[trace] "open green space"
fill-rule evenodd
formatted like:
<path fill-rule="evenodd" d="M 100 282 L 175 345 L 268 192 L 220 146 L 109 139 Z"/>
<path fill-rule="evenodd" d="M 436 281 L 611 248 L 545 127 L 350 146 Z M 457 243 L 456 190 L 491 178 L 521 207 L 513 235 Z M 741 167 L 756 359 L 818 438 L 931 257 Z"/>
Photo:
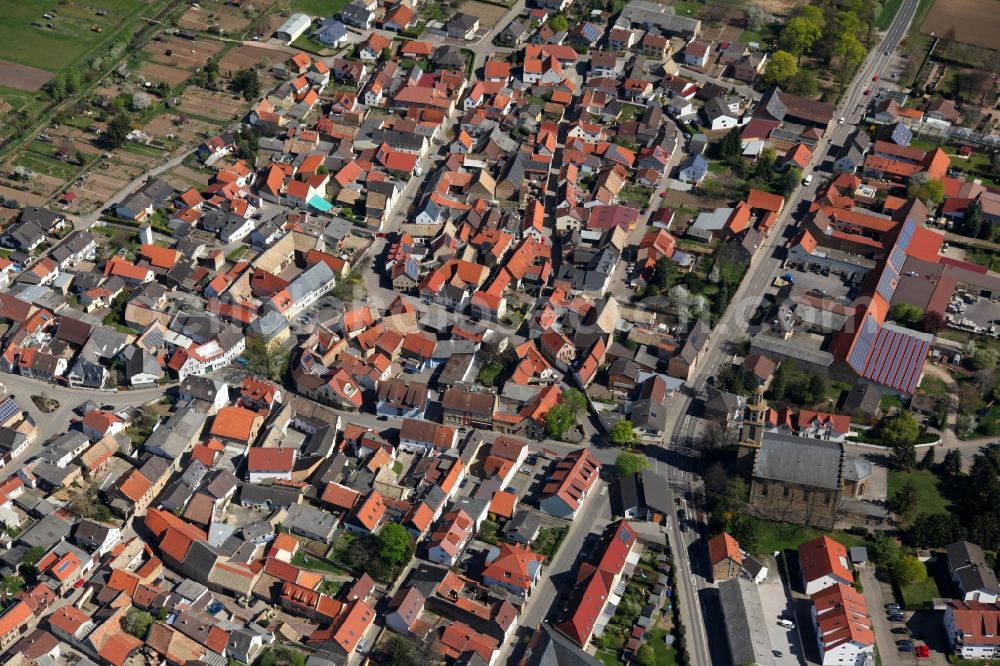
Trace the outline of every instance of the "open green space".
<path fill-rule="evenodd" d="M 666 645 L 665 638 L 667 634 L 666 630 L 661 628 L 654 628 L 647 633 L 646 638 L 647 643 L 652 647 L 656 666 L 673 666 L 676 662 L 676 650 L 672 647 Z"/>
<path fill-rule="evenodd" d="M 56 72 L 75 63 L 97 46 L 110 39 L 119 28 L 151 5 L 140 0 L 46 0 L 18 0 L 5 3 L 0 14 L 0 59 Z M 103 16 L 97 12 L 107 12 Z M 44 17 L 48 13 L 52 18 Z"/>
<path fill-rule="evenodd" d="M 891 469 L 888 473 L 887 486 L 887 493 L 890 497 L 908 482 L 912 483 L 917 493 L 917 500 L 916 505 L 921 513 L 942 513 L 948 510 L 950 503 L 940 492 L 940 479 L 932 472 L 928 470 L 916 470 L 905 472 Z"/>
<path fill-rule="evenodd" d="M 344 570 L 331 563 L 299 550 L 292 556 L 291 564 L 306 569 L 331 573 L 345 573 Z"/>
<path fill-rule="evenodd" d="M 779 550 L 796 549 L 804 542 L 826 534 L 836 541 L 848 547 L 865 545 L 865 537 L 840 531 L 828 532 L 814 528 L 795 524 L 764 520 L 759 520 L 758 527 L 757 549 L 759 553 L 772 553 Z"/>
<path fill-rule="evenodd" d="M 904 608 L 910 609 L 929 608 L 933 599 L 938 598 L 942 596 L 932 571 L 929 570 L 926 579 L 922 581 L 900 588 L 900 592 Z"/>
<path fill-rule="evenodd" d="M 531 545 L 533 551 L 544 556 L 547 562 L 550 562 L 557 551 L 563 540 L 568 529 L 565 527 L 544 527 L 539 530 L 539 535 Z"/>
<path fill-rule="evenodd" d="M 294 11 L 303 12 L 313 17 L 328 17 L 337 14 L 348 2 L 348 0 L 291 0 L 288 3 L 289 8 Z"/>
<path fill-rule="evenodd" d="M 503 364 L 496 362 L 484 364 L 480 370 L 477 377 L 478 382 L 486 386 L 493 386 L 504 369 Z"/>
<path fill-rule="evenodd" d="M 31 169 L 37 174 L 42 174 L 65 180 L 70 179 L 77 171 L 78 167 L 56 159 L 32 152 L 24 152 L 18 156 L 14 163 L 16 166 L 23 166 Z"/>
<path fill-rule="evenodd" d="M 301 50 L 311 53 L 323 56 L 331 54 L 332 50 L 324 44 L 306 34 L 300 37 L 292 43 L 292 46 Z"/>

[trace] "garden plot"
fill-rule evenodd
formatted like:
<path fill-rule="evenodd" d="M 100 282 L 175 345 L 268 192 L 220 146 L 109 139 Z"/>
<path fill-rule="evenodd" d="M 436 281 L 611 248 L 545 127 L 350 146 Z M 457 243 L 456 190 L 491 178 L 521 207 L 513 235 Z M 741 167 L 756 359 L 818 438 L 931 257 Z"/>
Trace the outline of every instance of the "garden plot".
<path fill-rule="evenodd" d="M 215 92 L 197 88 L 188 88 L 181 96 L 176 108 L 185 113 L 220 122 L 228 122 L 237 119 L 244 110 L 244 103 L 241 98 L 235 99 L 230 93 Z"/>

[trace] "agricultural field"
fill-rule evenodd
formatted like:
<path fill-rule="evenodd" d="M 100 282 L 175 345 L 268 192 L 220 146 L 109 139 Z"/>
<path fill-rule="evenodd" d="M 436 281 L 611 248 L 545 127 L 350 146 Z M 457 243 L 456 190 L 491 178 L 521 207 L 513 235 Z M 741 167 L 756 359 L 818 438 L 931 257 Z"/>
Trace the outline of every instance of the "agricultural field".
<path fill-rule="evenodd" d="M 238 8 L 218 3 L 205 2 L 191 6 L 181 17 L 178 21 L 178 27 L 187 30 L 193 30 L 228 35 L 240 33 L 250 25 L 251 19 L 248 13 Z"/>
<path fill-rule="evenodd" d="M 18 0 L 14 2 L 5 3 L 0 18 L 0 60 L 50 72 L 57 72 L 80 61 L 85 55 L 110 38 L 116 30 L 126 24 L 143 10 L 154 5 L 148 0 L 71 0 L 64 2 L 57 0 Z M 15 76 L 10 81 L 0 76 L 0 84 L 18 88 L 17 71 L 4 68 L 0 73 Z"/>
<path fill-rule="evenodd" d="M 244 110 L 246 106 L 241 97 L 234 98 L 231 93 L 209 91 L 198 88 L 188 88 L 182 93 L 177 109 L 184 113 L 218 122 L 228 122 L 236 119 Z"/>
<path fill-rule="evenodd" d="M 996 0 L 936 0 L 921 26 L 921 32 L 928 35 L 932 33 L 941 38 L 953 30 L 955 41 L 996 50 L 1000 50 L 1000 3 Z"/>
<path fill-rule="evenodd" d="M 185 82 L 194 72 L 219 53 L 225 47 L 224 43 L 212 40 L 189 40 L 177 37 L 163 37 L 162 40 L 151 41 L 141 52 L 145 61 L 137 70 L 148 80 L 156 82 L 164 81 L 173 86 Z"/>

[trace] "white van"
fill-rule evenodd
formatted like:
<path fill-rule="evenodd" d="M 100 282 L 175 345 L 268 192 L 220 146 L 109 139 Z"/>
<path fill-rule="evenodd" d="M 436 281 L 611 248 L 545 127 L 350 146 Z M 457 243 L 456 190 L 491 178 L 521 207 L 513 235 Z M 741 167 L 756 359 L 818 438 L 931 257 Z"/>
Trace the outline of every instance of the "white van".
<path fill-rule="evenodd" d="M 811 183 L 813 179 L 813 174 L 809 174 L 804 177 L 803 184 L 808 187 Z"/>
<path fill-rule="evenodd" d="M 783 627 L 789 629 L 794 629 L 795 625 L 793 621 L 783 618 L 778 619 L 778 624 Z"/>

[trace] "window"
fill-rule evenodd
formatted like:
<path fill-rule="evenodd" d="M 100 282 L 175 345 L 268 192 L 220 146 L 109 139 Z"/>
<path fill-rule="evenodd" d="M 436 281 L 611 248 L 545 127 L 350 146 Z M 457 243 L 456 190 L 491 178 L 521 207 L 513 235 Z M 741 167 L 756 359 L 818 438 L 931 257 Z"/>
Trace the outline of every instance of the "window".
<path fill-rule="evenodd" d="M 783 487 L 783 498 L 789 498 L 791 495 L 791 491 L 790 486 L 786 485 L 784 486 Z"/>

